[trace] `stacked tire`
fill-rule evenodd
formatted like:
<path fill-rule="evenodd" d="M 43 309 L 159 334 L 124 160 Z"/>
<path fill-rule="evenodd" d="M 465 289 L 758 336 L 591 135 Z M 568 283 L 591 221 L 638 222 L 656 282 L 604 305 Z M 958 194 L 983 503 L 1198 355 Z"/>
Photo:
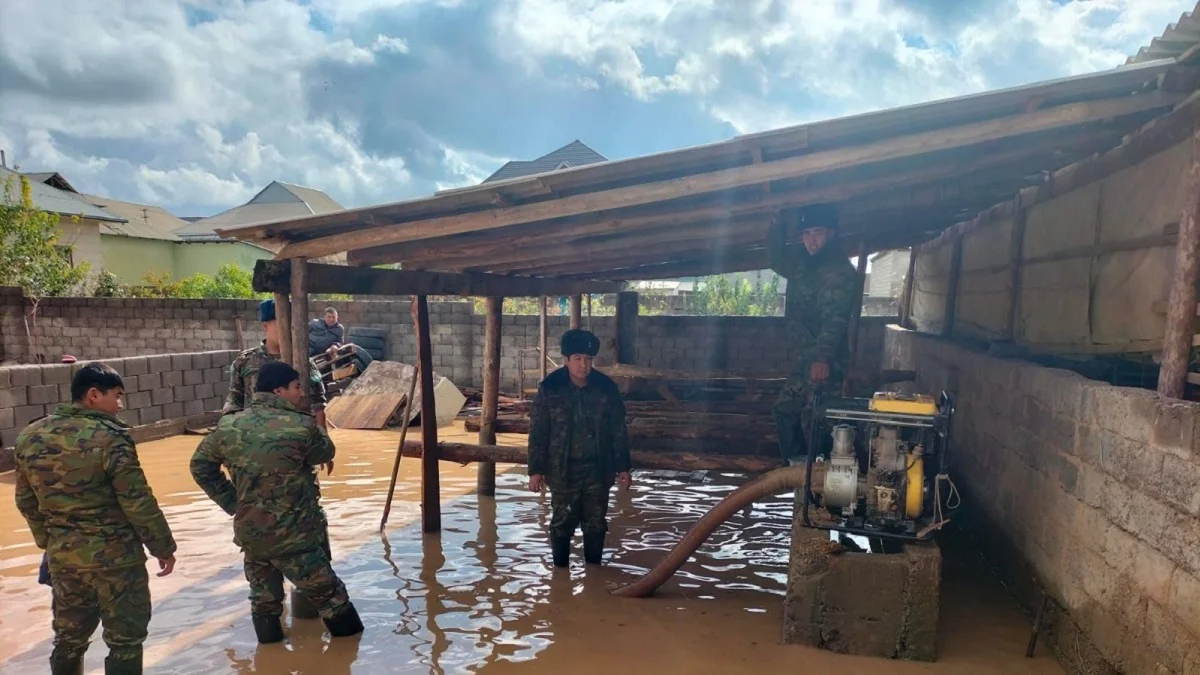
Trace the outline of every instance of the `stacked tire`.
<path fill-rule="evenodd" d="M 387 330 L 363 327 L 350 327 L 348 331 L 347 340 L 366 351 L 373 359 L 383 360 L 386 352 Z"/>

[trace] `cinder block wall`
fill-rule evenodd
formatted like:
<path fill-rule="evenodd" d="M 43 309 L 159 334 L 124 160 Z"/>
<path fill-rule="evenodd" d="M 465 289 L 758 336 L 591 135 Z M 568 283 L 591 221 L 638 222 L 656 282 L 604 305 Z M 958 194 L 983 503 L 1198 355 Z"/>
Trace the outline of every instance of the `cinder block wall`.
<path fill-rule="evenodd" d="M 228 389 L 228 369 L 238 351 L 220 351 L 108 359 L 103 361 L 122 374 L 126 387 L 125 409 L 119 417 L 134 426 L 195 415 L 220 410 Z M 50 413 L 58 404 L 70 401 L 70 381 L 83 363 L 73 364 L 22 365 L 0 367 L 0 448 L 11 447 L 20 431 L 30 422 Z"/>
<path fill-rule="evenodd" d="M 993 358 L 946 341 L 892 327 L 886 337 L 888 366 L 917 369 L 921 391 L 951 390 L 958 395 L 952 473 L 973 511 L 982 516 L 998 554 L 1016 552 L 1002 561 L 1032 606 L 1037 602 L 1037 585 L 1016 569 L 1029 570 L 1054 599 L 1052 638 L 1061 661 L 1073 673 L 1156 673 L 1178 675 L 1200 673 L 1200 467 L 1200 404 L 1163 400 L 1151 391 L 1110 386 L 1072 373 L 1020 361 Z"/>

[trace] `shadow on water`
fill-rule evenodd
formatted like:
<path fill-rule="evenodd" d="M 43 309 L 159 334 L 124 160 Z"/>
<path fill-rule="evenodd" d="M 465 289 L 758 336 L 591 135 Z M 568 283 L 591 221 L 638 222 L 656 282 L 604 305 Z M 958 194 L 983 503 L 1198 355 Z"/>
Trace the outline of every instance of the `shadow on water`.
<path fill-rule="evenodd" d="M 398 526 L 382 534 L 375 529 L 387 482 L 388 454 L 349 443 L 341 475 L 322 483 L 334 546 L 334 563 L 367 627 L 362 637 L 329 639 L 319 620 L 285 620 L 285 643 L 258 646 L 251 627 L 239 554 L 229 541 L 229 525 L 197 491 L 181 491 L 169 500 L 168 514 L 189 564 L 184 577 L 154 588 L 156 601 L 147 652 L 147 673 L 273 673 L 322 674 L 510 672 L 547 673 L 719 673 L 782 672 L 803 661 L 810 672 L 873 673 L 1056 673 L 1058 669 L 1045 659 L 997 658 L 985 648 L 948 646 L 946 662 L 932 665 L 873 661 L 778 645 L 792 521 L 792 497 L 786 494 L 754 505 L 728 521 L 654 599 L 617 599 L 607 592 L 653 566 L 708 509 L 742 482 L 740 476 L 714 475 L 703 485 L 642 476 L 630 491 L 614 491 L 605 567 L 585 569 L 577 536 L 570 570 L 551 569 L 546 536 L 548 497 L 527 492 L 524 478 L 512 472 L 498 475 L 496 498 L 474 496 L 472 471 L 443 467 L 443 494 L 461 496 L 442 505 L 442 533 L 422 534 L 415 499 L 420 487 L 415 471 L 404 475 L 398 487 Z M 5 674 L 43 673 L 50 646 L 42 632 L 31 649 L 0 663 Z M 1011 608 L 999 610 L 1004 620 L 988 622 L 990 634 L 1005 636 L 996 648 L 1019 644 L 1027 628 Z M 14 596 L 35 616 L 48 594 L 24 590 Z M 97 635 L 86 661 L 95 673 L 107 650 Z M 971 623 L 955 616 L 955 625 Z"/>

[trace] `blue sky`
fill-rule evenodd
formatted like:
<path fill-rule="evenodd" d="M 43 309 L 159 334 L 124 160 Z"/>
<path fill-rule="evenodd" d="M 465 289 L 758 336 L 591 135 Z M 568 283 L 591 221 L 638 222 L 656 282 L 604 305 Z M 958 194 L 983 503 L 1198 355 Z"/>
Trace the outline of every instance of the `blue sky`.
<path fill-rule="evenodd" d="M 347 206 L 393 201 L 479 181 L 508 159 L 530 159 L 578 138 L 613 159 L 720 140 L 742 133 L 1114 67 L 1195 5 L 1192 0 L 237 0 L 2 0 L 0 6 L 0 146 L 23 170 L 57 170 L 82 191 L 162 205 L 181 215 L 207 215 L 242 202 L 275 178 L 322 189 Z"/>

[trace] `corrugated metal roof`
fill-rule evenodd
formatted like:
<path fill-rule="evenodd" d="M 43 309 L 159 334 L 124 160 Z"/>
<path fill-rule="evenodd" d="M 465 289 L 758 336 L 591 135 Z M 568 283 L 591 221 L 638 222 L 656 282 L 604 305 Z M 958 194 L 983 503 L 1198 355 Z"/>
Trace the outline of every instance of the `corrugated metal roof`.
<path fill-rule="evenodd" d="M 509 161 L 494 173 L 483 181 L 483 183 L 516 178 L 607 161 L 607 159 L 579 140 L 576 140 L 535 160 L 525 161 Z"/>
<path fill-rule="evenodd" d="M 125 219 L 126 222 L 105 224 L 101 228 L 101 235 L 125 236 L 172 241 L 180 241 L 175 231 L 189 224 L 185 221 L 181 220 L 160 207 L 121 201 L 92 195 L 80 195 L 94 205 L 102 208 L 113 215 Z"/>
<path fill-rule="evenodd" d="M 1166 58 L 1178 58 L 1191 48 L 1200 43 L 1200 3 L 1198 3 L 1193 11 L 1183 13 L 1178 21 L 1167 26 L 1162 35 L 1151 40 L 1149 44 L 1139 49 L 1136 55 L 1129 57 L 1126 64 L 1136 64 Z"/>
<path fill-rule="evenodd" d="M 66 216 L 77 216 L 94 220 L 121 223 L 126 221 L 122 218 L 88 202 L 76 193 L 56 188 L 34 179 L 29 179 L 32 199 L 35 206 L 42 210 Z M 6 185 L 9 180 L 18 181 L 22 174 L 0 166 L 0 186 Z"/>

